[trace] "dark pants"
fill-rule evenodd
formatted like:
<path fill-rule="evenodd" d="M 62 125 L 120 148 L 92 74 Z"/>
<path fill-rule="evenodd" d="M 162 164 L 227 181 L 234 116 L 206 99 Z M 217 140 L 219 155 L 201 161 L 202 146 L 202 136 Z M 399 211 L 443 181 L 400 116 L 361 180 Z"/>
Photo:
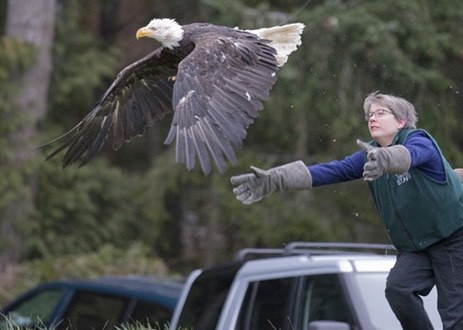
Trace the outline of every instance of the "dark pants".
<path fill-rule="evenodd" d="M 438 310 L 442 320 L 444 329 L 463 329 L 463 229 L 460 229 L 449 237 L 419 252 L 400 252 L 395 265 L 388 276 L 385 294 L 391 307 L 404 329 L 434 329 L 424 309 L 421 297 L 427 295 L 436 284 L 438 299 Z"/>

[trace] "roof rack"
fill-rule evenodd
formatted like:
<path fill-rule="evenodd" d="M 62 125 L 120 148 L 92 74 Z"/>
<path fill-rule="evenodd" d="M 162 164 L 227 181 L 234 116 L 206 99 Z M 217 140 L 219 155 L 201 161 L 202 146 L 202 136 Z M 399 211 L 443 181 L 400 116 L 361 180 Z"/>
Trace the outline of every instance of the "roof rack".
<path fill-rule="evenodd" d="M 280 249 L 274 248 L 276 249 L 268 248 L 243 248 L 236 254 L 234 259 L 237 261 L 253 259 L 265 258 L 284 255 L 285 251 L 284 247 Z"/>
<path fill-rule="evenodd" d="M 393 254 L 397 251 L 394 246 L 389 244 L 361 243 L 331 242 L 292 242 L 285 245 L 285 247 L 280 249 L 264 248 L 245 248 L 240 250 L 235 256 L 235 260 L 244 260 L 266 258 L 278 256 L 299 255 L 328 255 L 351 254 L 359 254 L 383 252 L 385 254 Z"/>

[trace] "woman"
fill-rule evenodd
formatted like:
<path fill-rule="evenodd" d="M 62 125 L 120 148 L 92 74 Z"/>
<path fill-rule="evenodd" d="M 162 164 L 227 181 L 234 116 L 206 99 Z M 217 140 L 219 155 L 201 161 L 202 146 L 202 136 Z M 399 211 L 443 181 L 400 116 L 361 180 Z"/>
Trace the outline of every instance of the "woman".
<path fill-rule="evenodd" d="M 391 95 L 380 94 L 376 92 L 367 96 L 364 102 L 364 109 L 369 131 L 373 140 L 368 143 L 357 141 L 361 149 L 343 160 L 306 166 L 301 160 L 267 170 L 251 167 L 254 172 L 232 177 L 230 182 L 237 187 L 233 189 L 237 199 L 246 204 L 254 203 L 276 191 L 302 190 L 323 185 L 363 178 L 367 181 L 377 209 L 392 242 L 398 250 L 397 262 L 389 274 L 385 292 L 387 300 L 404 329 L 432 329 L 431 323 L 424 309 L 420 295 L 427 295 L 435 284 L 438 292 L 438 308 L 445 329 L 463 328 L 463 188 L 459 177 L 446 160 L 434 138 L 424 130 L 416 129 L 417 116 L 413 105 L 404 99 Z"/>

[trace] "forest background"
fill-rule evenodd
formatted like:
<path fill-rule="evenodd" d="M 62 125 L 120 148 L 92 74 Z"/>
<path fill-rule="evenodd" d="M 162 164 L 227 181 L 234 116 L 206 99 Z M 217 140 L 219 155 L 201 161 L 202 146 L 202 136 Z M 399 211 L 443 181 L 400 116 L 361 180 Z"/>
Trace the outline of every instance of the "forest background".
<path fill-rule="evenodd" d="M 229 180 L 230 176 L 248 171 L 250 164 L 265 168 L 300 159 L 309 164 L 341 158 L 357 150 L 356 139 L 369 137 L 362 110 L 363 98 L 375 90 L 404 97 L 416 105 L 420 126 L 434 135 L 453 167 L 463 167 L 463 83 L 463 2 L 459 0 L 266 0 L 32 0 L 0 0 L 0 305 L 20 291 L 40 282 L 62 277 L 90 277 L 106 274 L 139 273 L 167 276 L 187 274 L 191 269 L 226 262 L 242 247 L 281 247 L 291 241 L 337 241 L 389 243 L 388 238 L 375 210 L 366 184 L 361 180 L 295 193 L 277 194 L 250 206 L 243 205 L 235 199 Z M 216 171 L 206 177 L 198 170 L 189 171 L 174 162 L 174 146 L 162 145 L 171 121 L 167 118 L 116 152 L 108 148 L 86 166 L 61 169 L 58 158 L 45 162 L 45 153 L 36 148 L 72 128 L 93 106 L 121 69 L 159 46 L 153 39 L 136 41 L 134 32 L 155 17 L 170 17 L 182 24 L 201 21 L 250 29 L 298 21 L 305 23 L 302 44 L 280 71 L 270 99 L 248 132 L 243 148 L 237 152 L 239 163 L 221 175 Z"/>

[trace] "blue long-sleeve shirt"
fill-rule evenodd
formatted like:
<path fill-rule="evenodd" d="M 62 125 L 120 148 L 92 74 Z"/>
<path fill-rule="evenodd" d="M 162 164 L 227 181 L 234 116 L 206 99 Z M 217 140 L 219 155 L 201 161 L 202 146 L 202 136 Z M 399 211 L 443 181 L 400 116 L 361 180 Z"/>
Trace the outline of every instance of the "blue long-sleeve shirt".
<path fill-rule="evenodd" d="M 326 163 L 322 163 L 315 165 L 307 166 L 312 176 L 312 185 L 314 187 L 362 178 L 364 164 L 366 159 L 364 150 L 360 150 L 341 160 L 337 160 Z M 411 167 L 416 167 L 420 170 L 427 176 L 432 179 L 441 182 L 445 182 L 445 170 L 439 152 L 431 139 L 427 137 L 424 132 L 418 130 L 411 133 L 405 141 L 404 145 L 410 153 L 411 159 Z"/>

